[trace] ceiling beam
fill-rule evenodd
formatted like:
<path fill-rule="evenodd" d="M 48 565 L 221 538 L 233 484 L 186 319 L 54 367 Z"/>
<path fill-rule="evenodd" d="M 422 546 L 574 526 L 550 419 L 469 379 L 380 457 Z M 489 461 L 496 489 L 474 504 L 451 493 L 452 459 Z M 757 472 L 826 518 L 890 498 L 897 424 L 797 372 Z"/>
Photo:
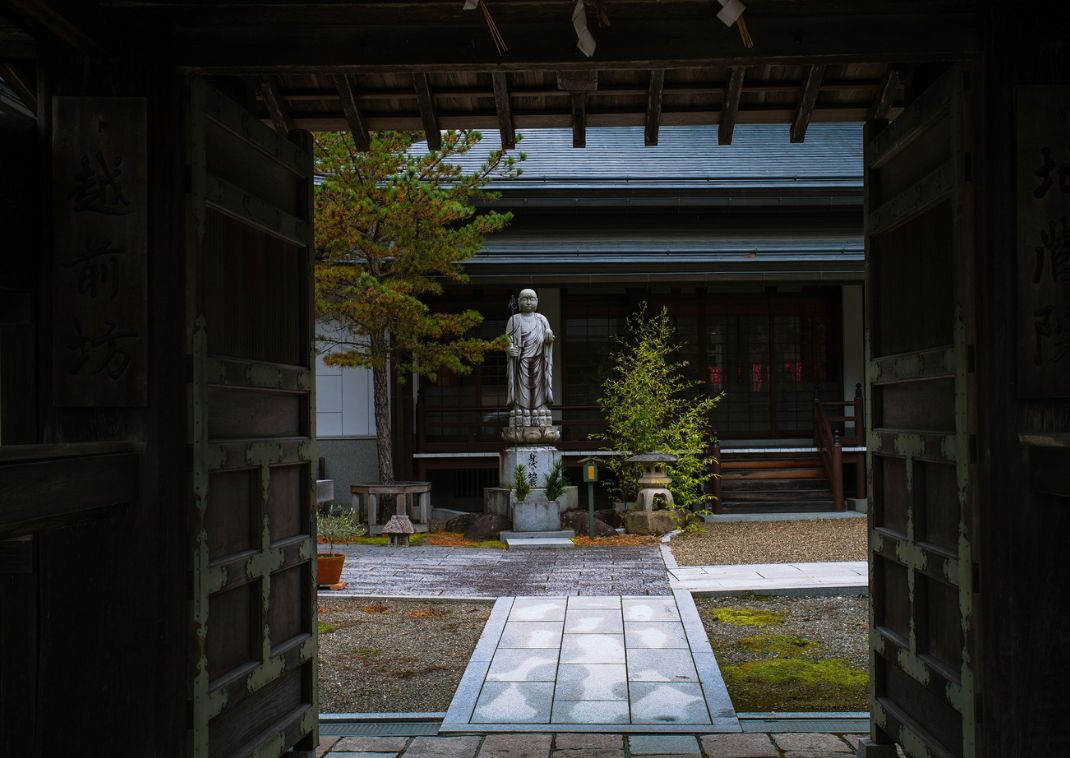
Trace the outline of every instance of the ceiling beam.
<path fill-rule="evenodd" d="M 516 147 L 515 132 L 511 108 L 507 76 L 505 72 L 496 71 L 491 73 L 502 147 L 506 149 L 512 149 Z"/>
<path fill-rule="evenodd" d="M 417 73 L 412 76 L 421 118 L 429 149 L 438 151 L 441 147 L 441 133 L 438 122 L 435 106 L 430 87 L 429 75 L 425 73 Z"/>
<path fill-rule="evenodd" d="M 59 9 L 49 0 L 6 0 L 6 4 L 15 15 L 29 21 L 33 26 L 44 30 L 72 47 L 83 55 L 101 62 L 111 62 L 115 57 L 105 44 L 99 40 L 106 38 L 106 33 L 93 11 L 84 9 L 92 4 L 87 3 L 76 12 L 72 12 L 69 8 Z"/>
<path fill-rule="evenodd" d="M 740 102 L 746 70 L 746 67 L 740 66 L 731 68 L 730 79 L 725 88 L 725 96 L 719 120 L 718 131 L 718 145 L 731 145 L 733 133 Z"/>
<path fill-rule="evenodd" d="M 355 77 L 351 75 L 338 74 L 333 76 L 334 85 L 338 92 L 346 119 L 357 150 L 366 152 L 370 147 L 370 138 L 366 120 L 357 103 L 354 82 Z"/>
<path fill-rule="evenodd" d="M 658 134 L 660 125 L 664 85 L 665 71 L 661 69 L 651 71 L 647 101 L 644 140 L 645 146 L 656 146 L 658 142 Z"/>
<path fill-rule="evenodd" d="M 275 77 L 261 77 L 260 82 L 261 96 L 266 106 L 276 131 L 287 138 L 294 129 L 294 125 L 287 112 L 276 81 Z"/>
<path fill-rule="evenodd" d="M 773 15 L 761 17 L 759 43 L 752 48 L 742 47 L 737 30 L 711 23 L 708 3 L 672 2 L 673 13 L 649 14 L 650 4 L 635 4 L 636 11 L 614 11 L 612 33 L 601 38 L 595 59 L 577 58 L 572 26 L 539 15 L 539 5 L 516 4 L 512 19 L 502 8 L 497 22 L 510 34 L 509 53 L 504 59 L 495 48 L 481 19 L 458 18 L 445 35 L 442 25 L 409 9 L 379 24 L 311 26 L 305 23 L 254 25 L 233 20 L 231 25 L 211 25 L 194 16 L 175 31 L 175 64 L 192 73 L 337 72 L 408 72 L 632 69 L 636 70 L 754 64 L 808 65 L 814 63 L 870 62 L 874 60 L 933 62 L 978 59 L 982 50 L 980 15 L 974 12 L 931 12 L 922 25 L 912 13 L 812 15 Z M 757 30 L 759 16 L 751 20 Z"/>
<path fill-rule="evenodd" d="M 792 143 L 800 143 L 804 141 L 806 132 L 815 108 L 826 66 L 822 64 L 810 66 L 796 113 L 790 129 L 790 139 Z"/>
<path fill-rule="evenodd" d="M 867 121 L 883 120 L 887 118 L 895 99 L 898 90 L 899 80 L 897 71 L 893 68 L 889 67 L 879 87 L 875 98 L 867 116 Z"/>
<path fill-rule="evenodd" d="M 35 83 L 29 74 L 26 66 L 9 63 L 0 63 L 0 78 L 17 94 L 29 111 L 37 113 L 37 95 Z"/>

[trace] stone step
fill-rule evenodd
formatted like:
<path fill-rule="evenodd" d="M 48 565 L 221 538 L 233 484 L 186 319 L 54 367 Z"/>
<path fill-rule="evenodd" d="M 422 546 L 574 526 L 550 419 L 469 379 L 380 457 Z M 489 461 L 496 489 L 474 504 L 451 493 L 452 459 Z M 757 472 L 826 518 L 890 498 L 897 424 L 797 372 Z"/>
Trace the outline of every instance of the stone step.
<path fill-rule="evenodd" d="M 508 549 L 570 549 L 575 548 L 575 544 L 569 538 L 523 537 L 516 537 L 502 538 Z"/>
<path fill-rule="evenodd" d="M 545 531 L 511 531 L 503 530 L 500 534 L 500 539 L 503 543 L 509 538 L 519 539 L 524 538 L 555 538 L 570 539 L 575 536 L 575 531 L 571 529 L 563 529 L 565 530 Z"/>

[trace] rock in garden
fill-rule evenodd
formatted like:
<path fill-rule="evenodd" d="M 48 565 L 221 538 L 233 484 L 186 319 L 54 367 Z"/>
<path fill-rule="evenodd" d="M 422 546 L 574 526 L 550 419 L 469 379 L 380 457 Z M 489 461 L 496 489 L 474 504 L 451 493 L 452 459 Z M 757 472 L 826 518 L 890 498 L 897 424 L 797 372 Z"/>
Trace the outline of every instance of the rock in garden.
<path fill-rule="evenodd" d="M 629 534 L 650 535 L 660 536 L 676 529 L 676 522 L 673 511 L 667 510 L 645 511 L 630 511 L 626 517 L 626 530 Z"/>
<path fill-rule="evenodd" d="M 561 513 L 561 525 L 563 529 L 573 529 L 577 535 L 587 536 L 588 532 L 589 523 L 588 520 L 588 512 L 584 510 L 572 510 Z M 595 522 L 595 533 L 596 537 L 616 536 L 617 532 L 614 528 L 596 517 Z"/>
<path fill-rule="evenodd" d="M 595 511 L 595 515 L 596 519 L 600 520 L 612 527 L 616 528 L 624 526 L 623 512 L 612 508 L 600 509 Z"/>
<path fill-rule="evenodd" d="M 498 539 L 502 530 L 509 530 L 512 526 L 509 520 L 503 516 L 492 514 L 483 514 L 477 516 L 464 531 L 465 540 L 480 541 Z"/>
<path fill-rule="evenodd" d="M 450 532 L 465 532 L 468 528 L 481 514 L 473 513 L 465 513 L 452 517 L 445 522 L 445 531 Z"/>

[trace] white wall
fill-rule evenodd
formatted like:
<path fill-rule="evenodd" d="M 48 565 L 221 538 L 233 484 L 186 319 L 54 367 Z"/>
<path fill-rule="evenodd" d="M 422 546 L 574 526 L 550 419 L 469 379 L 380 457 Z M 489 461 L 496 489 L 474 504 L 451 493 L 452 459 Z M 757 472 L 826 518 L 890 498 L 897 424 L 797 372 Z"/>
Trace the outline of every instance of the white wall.
<path fill-rule="evenodd" d="M 316 433 L 318 438 L 375 437 L 373 385 L 370 369 L 329 366 L 324 362 L 324 356 L 320 354 L 317 358 L 316 381 Z"/>

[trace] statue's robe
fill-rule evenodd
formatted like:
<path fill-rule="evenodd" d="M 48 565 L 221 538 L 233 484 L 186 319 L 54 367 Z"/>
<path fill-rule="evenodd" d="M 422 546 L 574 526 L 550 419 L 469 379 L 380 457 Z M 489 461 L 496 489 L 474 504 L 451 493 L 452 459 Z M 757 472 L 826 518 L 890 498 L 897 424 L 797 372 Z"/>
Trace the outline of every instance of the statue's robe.
<path fill-rule="evenodd" d="M 511 344 L 520 347 L 520 357 L 508 356 L 507 372 L 508 384 L 508 407 L 530 410 L 545 409 L 553 403 L 552 386 L 552 343 L 546 342 L 550 327 L 545 317 L 536 312 L 531 314 L 517 313 L 510 317 L 505 330 Z"/>

